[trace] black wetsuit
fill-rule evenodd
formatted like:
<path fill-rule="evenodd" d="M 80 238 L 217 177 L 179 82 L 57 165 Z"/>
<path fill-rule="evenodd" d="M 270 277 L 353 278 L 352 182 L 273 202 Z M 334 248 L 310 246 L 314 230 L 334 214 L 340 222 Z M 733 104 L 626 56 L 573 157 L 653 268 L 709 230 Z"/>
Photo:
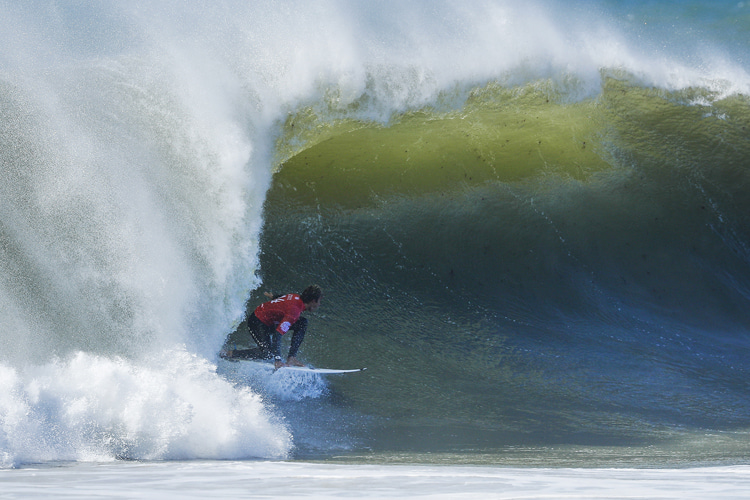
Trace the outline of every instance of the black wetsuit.
<path fill-rule="evenodd" d="M 281 348 L 281 339 L 282 335 L 272 326 L 264 325 L 253 312 L 247 321 L 248 331 L 258 347 L 249 349 L 233 351 L 231 357 L 241 359 L 272 359 L 276 356 L 280 356 Z M 301 316 L 296 322 L 291 325 L 290 329 L 293 333 L 290 347 L 288 357 L 296 357 L 297 352 L 303 341 L 306 332 L 307 324 L 307 319 Z"/>

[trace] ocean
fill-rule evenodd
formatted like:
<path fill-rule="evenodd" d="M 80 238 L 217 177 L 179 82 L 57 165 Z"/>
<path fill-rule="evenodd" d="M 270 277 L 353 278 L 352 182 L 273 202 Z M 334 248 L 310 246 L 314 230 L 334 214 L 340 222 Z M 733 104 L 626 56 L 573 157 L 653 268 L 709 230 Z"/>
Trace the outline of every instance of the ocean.
<path fill-rule="evenodd" d="M 0 1 L 0 498 L 131 498 L 266 497 L 283 492 L 309 498 L 458 498 L 481 495 L 493 498 L 744 498 L 750 477 L 750 3 L 733 1 L 580 0 L 386 1 L 236 1 L 142 2 Z M 222 360 L 220 349 L 252 346 L 241 320 L 270 293 L 298 292 L 314 282 L 326 291 L 319 311 L 307 315 L 310 329 L 298 357 L 312 366 L 368 369 L 348 375 L 274 373 L 249 363 Z"/>

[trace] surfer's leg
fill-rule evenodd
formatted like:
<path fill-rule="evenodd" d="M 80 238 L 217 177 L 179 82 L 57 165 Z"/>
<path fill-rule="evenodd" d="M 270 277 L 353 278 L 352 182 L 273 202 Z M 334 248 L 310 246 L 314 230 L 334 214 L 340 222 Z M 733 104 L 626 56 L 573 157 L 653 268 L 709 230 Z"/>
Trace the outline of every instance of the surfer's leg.
<path fill-rule="evenodd" d="M 307 319 L 301 316 L 291 327 L 293 334 L 289 351 L 288 358 L 292 358 L 296 357 L 297 352 L 303 342 L 306 331 L 307 325 Z"/>
<path fill-rule="evenodd" d="M 255 359 L 269 359 L 273 357 L 272 336 L 275 332 L 272 328 L 264 324 L 253 314 L 252 314 L 247 322 L 248 326 L 248 330 L 251 336 L 256 343 L 261 354 Z"/>
<path fill-rule="evenodd" d="M 267 359 L 268 357 L 265 350 L 258 348 L 250 348 L 252 349 L 237 350 L 231 351 L 231 356 L 227 356 L 228 358 L 233 359 Z"/>

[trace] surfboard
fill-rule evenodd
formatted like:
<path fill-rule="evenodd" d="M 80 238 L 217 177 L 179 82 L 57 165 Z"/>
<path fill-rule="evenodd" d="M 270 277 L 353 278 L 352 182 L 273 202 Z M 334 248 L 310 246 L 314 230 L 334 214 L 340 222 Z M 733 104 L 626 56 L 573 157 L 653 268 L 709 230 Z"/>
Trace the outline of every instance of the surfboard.
<path fill-rule="evenodd" d="M 276 372 L 287 371 L 323 374 L 341 374 L 361 372 L 366 370 L 368 368 L 342 369 L 318 368 L 306 366 L 302 367 L 292 366 L 285 366 L 275 370 Z M 228 361 L 236 362 L 253 363 L 254 365 L 258 365 L 270 370 L 275 368 L 271 362 L 254 359 L 230 358 L 222 358 Z"/>
<path fill-rule="evenodd" d="M 336 369 L 305 367 L 288 366 L 286 367 L 281 367 L 276 371 L 281 371 L 281 370 L 302 372 L 324 374 L 339 374 L 360 372 L 366 370 L 366 368 L 348 369 Z"/>

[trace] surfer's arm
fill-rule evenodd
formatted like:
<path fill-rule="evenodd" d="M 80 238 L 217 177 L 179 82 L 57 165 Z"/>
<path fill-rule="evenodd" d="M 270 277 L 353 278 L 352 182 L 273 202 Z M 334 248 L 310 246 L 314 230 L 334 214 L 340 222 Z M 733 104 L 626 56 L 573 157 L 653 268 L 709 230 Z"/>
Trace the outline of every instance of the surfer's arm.
<path fill-rule="evenodd" d="M 294 323 L 299 319 L 301 314 L 303 310 L 302 308 L 296 308 L 290 305 L 287 309 L 284 316 L 280 322 L 276 330 L 279 334 L 283 335 L 288 332 Z"/>
<path fill-rule="evenodd" d="M 291 326 L 292 322 L 289 321 L 288 317 L 285 317 L 279 324 L 276 330 L 276 332 L 280 335 L 284 335 L 288 331 Z"/>
<path fill-rule="evenodd" d="M 279 357 L 281 353 L 281 336 L 278 332 L 274 332 L 271 336 L 271 340 L 270 351 L 273 356 Z"/>

